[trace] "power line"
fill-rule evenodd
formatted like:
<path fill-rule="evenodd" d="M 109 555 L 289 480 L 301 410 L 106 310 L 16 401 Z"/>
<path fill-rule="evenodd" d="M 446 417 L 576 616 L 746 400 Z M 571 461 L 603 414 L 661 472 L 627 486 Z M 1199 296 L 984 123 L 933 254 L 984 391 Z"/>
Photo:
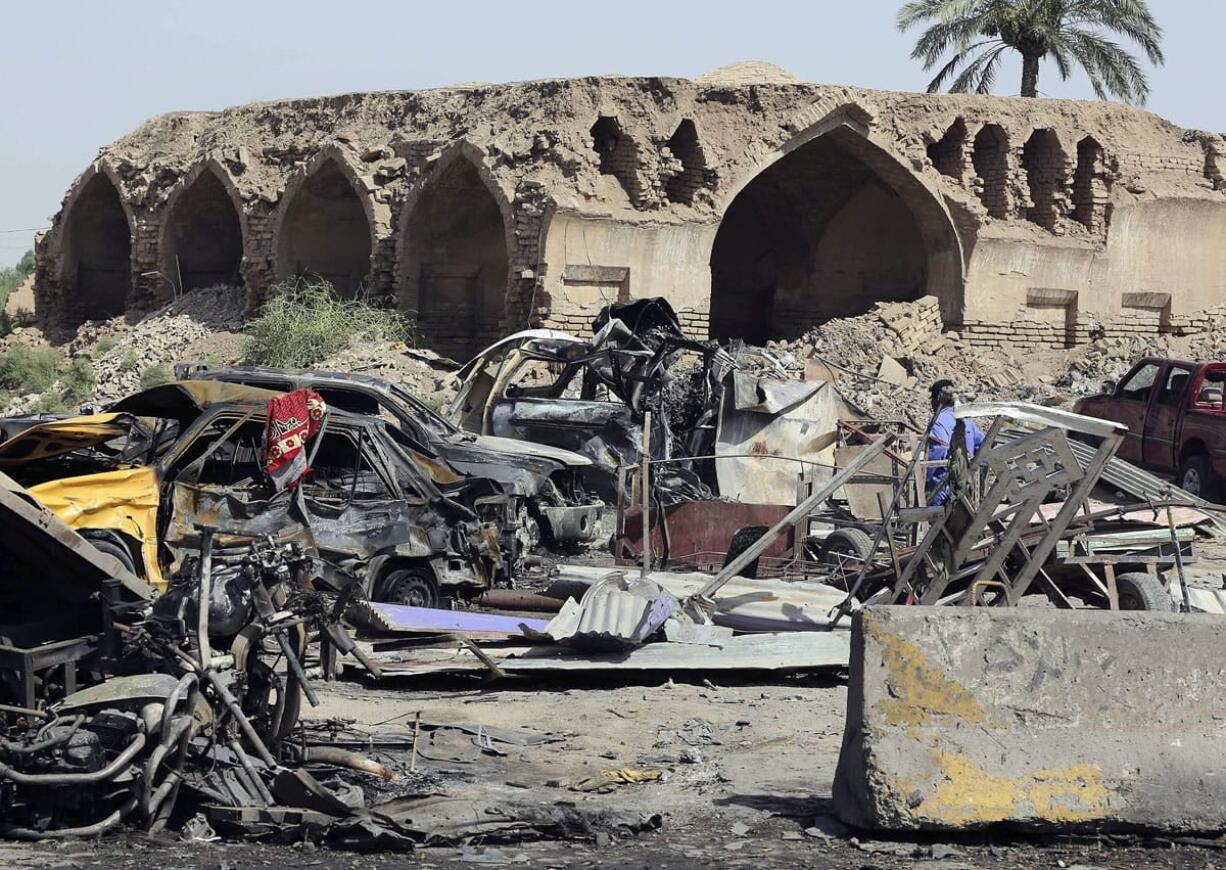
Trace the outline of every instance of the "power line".
<path fill-rule="evenodd" d="M 50 226 L 39 227 L 18 229 L 0 230 L 0 233 L 10 234 L 11 233 L 34 232 L 50 229 Z"/>

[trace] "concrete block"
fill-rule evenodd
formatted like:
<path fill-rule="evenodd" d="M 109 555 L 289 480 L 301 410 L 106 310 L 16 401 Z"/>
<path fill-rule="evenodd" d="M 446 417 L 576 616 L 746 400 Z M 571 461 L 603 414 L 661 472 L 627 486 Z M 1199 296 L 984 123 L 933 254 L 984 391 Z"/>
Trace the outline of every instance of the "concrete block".
<path fill-rule="evenodd" d="M 853 627 L 847 723 L 833 791 L 840 818 L 853 826 L 893 830 L 962 830 L 1002 823 L 1047 828 L 1135 828 L 1174 831 L 1226 830 L 1226 632 L 1226 619 L 1204 614 L 980 608 L 871 607 L 856 616 Z"/>

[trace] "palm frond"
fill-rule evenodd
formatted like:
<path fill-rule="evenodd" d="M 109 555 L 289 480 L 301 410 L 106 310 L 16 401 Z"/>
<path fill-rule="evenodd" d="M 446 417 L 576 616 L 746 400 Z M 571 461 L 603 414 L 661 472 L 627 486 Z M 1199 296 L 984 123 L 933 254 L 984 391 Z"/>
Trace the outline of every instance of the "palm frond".
<path fill-rule="evenodd" d="M 1131 104 L 1143 105 L 1149 94 L 1148 80 L 1137 59 L 1118 45 L 1095 33 L 1078 29 L 1070 29 L 1067 34 L 1069 50 L 1088 74 L 1097 75 L 1106 91 Z"/>

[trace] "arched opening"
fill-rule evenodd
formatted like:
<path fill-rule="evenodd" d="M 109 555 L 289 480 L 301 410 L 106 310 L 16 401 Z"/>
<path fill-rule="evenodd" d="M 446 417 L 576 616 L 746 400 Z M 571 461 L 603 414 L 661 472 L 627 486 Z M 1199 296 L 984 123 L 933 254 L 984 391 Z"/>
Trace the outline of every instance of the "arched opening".
<path fill-rule="evenodd" d="M 462 156 L 453 159 L 438 175 L 426 183 L 412 209 L 403 231 L 402 264 L 404 307 L 417 311 L 417 323 L 424 342 L 436 351 L 466 361 L 500 336 L 508 279 L 509 264 L 505 223 L 499 203 L 481 176 L 476 165 Z"/>
<path fill-rule="evenodd" d="M 163 273 L 185 291 L 223 284 L 241 286 L 240 267 L 243 250 L 243 239 L 239 214 L 224 184 L 214 171 L 206 168 L 175 200 L 165 224 L 162 247 Z"/>
<path fill-rule="evenodd" d="M 123 314 L 132 281 L 131 262 L 132 229 L 115 185 L 104 172 L 96 172 L 84 186 L 72 204 L 66 225 L 63 252 L 63 283 L 66 293 L 65 318 L 72 325 L 88 320 L 109 319 Z"/>
<path fill-rule="evenodd" d="M 966 157 L 967 129 L 963 118 L 958 118 L 948 129 L 939 141 L 931 143 L 927 149 L 930 161 L 940 174 L 961 181 L 966 169 Z"/>
<path fill-rule="evenodd" d="M 329 281 L 341 296 L 354 297 L 359 294 L 370 272 L 371 244 L 371 227 L 357 192 L 335 159 L 329 158 L 305 179 L 289 203 L 279 231 L 277 257 L 277 275 L 281 278 L 314 274 Z"/>
<path fill-rule="evenodd" d="M 1009 143 L 1007 134 L 1000 125 L 990 124 L 984 126 L 975 137 L 972 152 L 972 163 L 978 180 L 977 195 L 991 218 L 1005 219 L 1009 216 L 1009 201 L 1007 192 Z"/>
<path fill-rule="evenodd" d="M 1101 146 L 1093 137 L 1087 137 L 1078 142 L 1077 163 L 1074 179 L 1073 192 L 1073 217 L 1092 232 L 1096 232 L 1101 228 L 1109 196 L 1105 175 L 1104 152 Z"/>
<path fill-rule="evenodd" d="M 1067 183 L 1068 161 L 1056 133 L 1049 129 L 1035 131 L 1025 145 L 1023 151 L 1023 164 L 1030 192 L 1030 206 L 1027 212 L 1027 219 L 1039 226 L 1053 232 L 1057 229 L 1061 212 L 1061 202 L 1066 200 L 1065 187 Z"/>
<path fill-rule="evenodd" d="M 637 146 L 632 137 L 624 133 L 616 117 L 608 116 L 600 116 L 590 130 L 593 148 L 598 156 L 598 166 L 601 174 L 615 177 L 633 204 L 637 204 L 641 200 L 642 191 L 638 176 L 639 155 Z"/>
<path fill-rule="evenodd" d="M 931 292 L 940 297 L 947 318 L 961 316 L 961 268 L 954 231 L 947 215 L 930 192 L 891 156 L 845 126 L 792 150 L 756 176 L 732 201 L 716 234 L 711 257 L 712 292 L 710 317 L 712 338 L 741 338 L 755 343 L 801 335 L 810 328 L 832 318 L 861 315 L 878 302 L 912 300 Z"/>
<path fill-rule="evenodd" d="M 667 177 L 664 183 L 665 192 L 669 201 L 688 205 L 693 203 L 696 193 L 705 185 L 707 168 L 705 158 L 694 123 L 689 119 L 683 119 L 667 143 L 667 149 L 680 166 L 673 167 L 677 170 Z"/>

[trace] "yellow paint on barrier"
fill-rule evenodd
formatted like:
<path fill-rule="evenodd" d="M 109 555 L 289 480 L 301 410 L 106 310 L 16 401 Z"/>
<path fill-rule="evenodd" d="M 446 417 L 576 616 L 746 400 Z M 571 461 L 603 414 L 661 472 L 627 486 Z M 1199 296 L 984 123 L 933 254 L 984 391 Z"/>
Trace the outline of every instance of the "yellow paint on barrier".
<path fill-rule="evenodd" d="M 932 754 L 942 781 L 937 783 L 930 797 L 925 798 L 914 811 L 916 817 L 949 825 L 983 824 L 1014 819 L 1037 818 L 1059 823 L 1079 823 L 1105 818 L 1108 814 L 1109 789 L 1102 783 L 1102 770 L 1095 765 L 1082 763 L 1056 769 L 1039 769 L 1017 778 L 996 776 L 983 769 L 962 753 L 937 751 Z"/>
<path fill-rule="evenodd" d="M 157 516 L 160 501 L 157 478 L 152 468 L 132 468 L 62 479 L 29 488 L 28 492 L 66 524 L 75 530 L 92 529 L 112 530 L 140 543 L 144 571 L 139 565 L 137 572 L 162 592 L 165 586 L 158 563 Z"/>
<path fill-rule="evenodd" d="M 953 717 L 972 723 L 982 723 L 987 716 L 976 698 L 968 689 L 945 675 L 942 670 L 931 665 L 923 651 L 916 645 L 886 631 L 870 613 L 863 616 L 863 630 L 881 646 L 885 666 L 888 672 L 888 687 L 893 697 L 880 701 L 875 705 L 884 715 L 889 725 L 906 725 L 913 728 L 925 724 L 931 716 Z"/>

